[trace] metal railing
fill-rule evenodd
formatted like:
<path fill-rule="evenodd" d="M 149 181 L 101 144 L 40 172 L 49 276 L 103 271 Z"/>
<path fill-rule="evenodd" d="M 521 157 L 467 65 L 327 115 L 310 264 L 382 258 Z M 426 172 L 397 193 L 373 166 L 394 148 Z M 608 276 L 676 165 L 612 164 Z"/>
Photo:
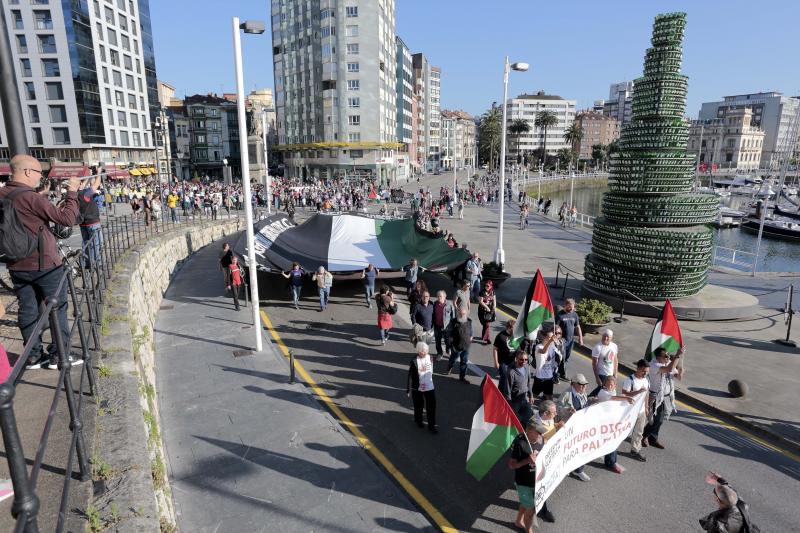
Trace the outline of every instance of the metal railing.
<path fill-rule="evenodd" d="M 719 246 L 714 246 L 712 253 L 712 265 L 723 266 L 727 266 L 746 271 L 752 271 L 756 261 L 756 254 L 751 252 Z"/>
<path fill-rule="evenodd" d="M 541 176 L 537 173 L 532 173 L 528 172 L 521 176 L 512 176 L 512 182 L 518 186 L 523 188 L 536 185 L 539 183 L 546 183 L 554 181 L 568 180 L 573 177 L 577 179 L 586 178 L 594 178 L 607 177 L 609 172 L 593 171 L 592 172 L 574 173 L 574 177 L 572 173 L 547 173 Z"/>
<path fill-rule="evenodd" d="M 86 482 L 92 478 L 89 456 L 83 433 L 83 398 L 90 394 L 96 401 L 98 392 L 92 356 L 100 351 L 99 325 L 101 321 L 106 286 L 117 264 L 131 247 L 169 229 L 207 220 L 239 216 L 234 212 L 217 217 L 204 212 L 173 218 L 167 209 L 162 210 L 162 216 L 146 220 L 141 216 L 129 215 L 105 218 L 103 225 L 76 251 L 59 242 L 63 270 L 58 282 L 58 289 L 52 294 L 61 294 L 66 286 L 67 301 L 63 302 L 54 297 L 48 297 L 42 303 L 39 316 L 8 376 L 0 386 L 0 423 L 5 453 L 14 492 L 11 514 L 16 520 L 15 532 L 37 533 L 40 507 L 37 485 L 50 434 L 57 417 L 57 409 L 63 389 L 69 413 L 69 428 L 72 434 L 64 472 L 64 478 L 55 531 L 59 533 L 66 527 L 67 510 L 76 458 L 79 481 Z M 14 398 L 19 387 L 28 385 L 22 381 L 36 339 L 48 328 L 59 371 L 58 379 L 30 473 L 27 469 L 26 457 L 15 415 Z M 83 363 L 76 388 L 73 379 L 73 365 L 70 353 L 74 347 Z M 72 319 L 66 337 L 59 326 L 60 314 L 70 311 Z"/>

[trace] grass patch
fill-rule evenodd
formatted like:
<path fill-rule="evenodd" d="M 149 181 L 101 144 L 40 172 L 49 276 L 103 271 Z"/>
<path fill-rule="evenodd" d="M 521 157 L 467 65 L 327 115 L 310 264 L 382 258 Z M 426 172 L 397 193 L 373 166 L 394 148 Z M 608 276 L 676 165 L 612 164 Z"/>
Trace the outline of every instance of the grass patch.
<path fill-rule="evenodd" d="M 86 515 L 88 523 L 88 528 L 90 532 L 95 533 L 100 533 L 104 528 L 103 522 L 101 518 L 98 510 L 91 504 L 89 504 L 86 510 Z"/>
<path fill-rule="evenodd" d="M 151 464 L 152 476 L 155 488 L 158 490 L 163 490 L 166 486 L 166 468 L 162 459 L 159 453 L 157 453 Z"/>
<path fill-rule="evenodd" d="M 95 455 L 90 460 L 92 467 L 92 476 L 94 481 L 105 480 L 110 480 L 118 475 L 118 471 L 97 455 Z"/>
<path fill-rule="evenodd" d="M 110 366 L 104 365 L 100 365 L 98 368 L 98 373 L 99 377 L 103 378 L 107 378 L 113 376 L 113 372 Z"/>

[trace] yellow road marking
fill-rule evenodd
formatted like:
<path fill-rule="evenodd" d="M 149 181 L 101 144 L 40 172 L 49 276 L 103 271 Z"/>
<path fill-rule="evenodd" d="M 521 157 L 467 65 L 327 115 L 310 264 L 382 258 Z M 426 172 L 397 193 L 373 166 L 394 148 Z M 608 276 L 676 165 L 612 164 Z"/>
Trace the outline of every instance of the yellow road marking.
<path fill-rule="evenodd" d="M 681 407 L 695 414 L 698 414 L 724 428 L 729 429 L 769 449 L 795 461 L 800 463 L 800 456 L 788 450 L 783 449 L 764 440 L 748 431 L 731 425 L 721 420 L 716 417 L 678 400 L 676 400 Z M 508 318 L 516 318 L 497 306 L 495 309 Z M 591 361 L 591 357 L 581 353 L 575 352 L 582 357 Z M 623 378 L 628 377 L 618 372 L 618 377 Z"/>
<path fill-rule="evenodd" d="M 349 418 L 319 385 L 315 381 L 300 362 L 295 359 L 295 368 L 301 377 L 334 414 L 341 424 L 353 434 L 366 451 L 370 453 L 381 465 L 400 485 L 406 492 L 427 514 L 444 533 L 457 533 L 457 529 L 432 504 L 372 442 Z M 263 308 L 260 312 L 262 320 L 285 357 L 289 358 L 289 350 L 274 328 Z"/>

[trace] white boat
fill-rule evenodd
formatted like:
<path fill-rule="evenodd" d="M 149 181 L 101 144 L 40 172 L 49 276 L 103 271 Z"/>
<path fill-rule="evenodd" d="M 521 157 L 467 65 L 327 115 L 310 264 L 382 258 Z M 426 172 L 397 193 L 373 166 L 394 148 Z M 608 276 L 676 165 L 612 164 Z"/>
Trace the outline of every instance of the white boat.
<path fill-rule="evenodd" d="M 745 185 L 733 185 L 729 190 L 730 195 L 745 196 L 752 197 L 756 193 L 756 189 L 754 187 Z"/>

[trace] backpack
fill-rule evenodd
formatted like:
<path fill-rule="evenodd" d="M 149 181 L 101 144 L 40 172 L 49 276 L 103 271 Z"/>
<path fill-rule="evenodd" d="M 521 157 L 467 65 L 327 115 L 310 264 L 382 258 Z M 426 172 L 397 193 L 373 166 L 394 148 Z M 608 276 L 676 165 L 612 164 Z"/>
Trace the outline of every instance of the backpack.
<path fill-rule="evenodd" d="M 29 257 L 39 247 L 41 238 L 41 227 L 39 236 L 34 234 L 24 225 L 19 217 L 13 204 L 14 198 L 24 192 L 35 192 L 28 189 L 18 189 L 0 199 L 0 262 L 7 263 L 14 263 Z"/>

